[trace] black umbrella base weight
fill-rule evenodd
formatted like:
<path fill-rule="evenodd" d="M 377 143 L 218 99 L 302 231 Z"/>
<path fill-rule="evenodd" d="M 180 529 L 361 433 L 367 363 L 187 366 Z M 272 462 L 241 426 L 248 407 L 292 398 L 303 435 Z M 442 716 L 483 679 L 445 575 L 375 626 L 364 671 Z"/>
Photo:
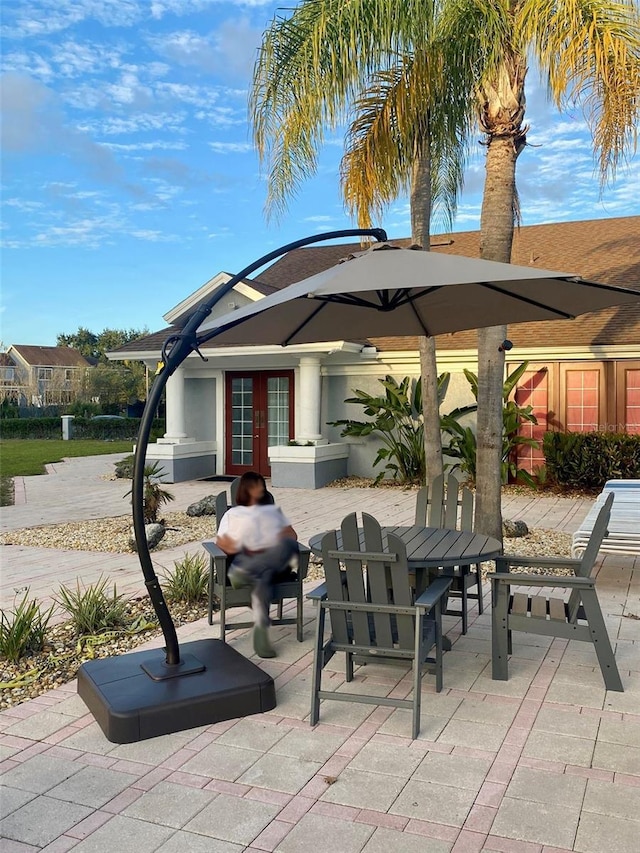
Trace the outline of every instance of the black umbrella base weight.
<path fill-rule="evenodd" d="M 195 658 L 204 669 L 157 680 L 144 669 L 156 674 L 168 669 L 164 663 L 164 650 L 145 651 L 85 662 L 78 672 L 78 693 L 90 710 L 108 740 L 115 743 L 131 743 L 200 726 L 265 712 L 276 707 L 275 687 L 272 677 L 227 644 L 214 639 L 196 641 L 182 645 L 180 650 L 187 669 Z"/>

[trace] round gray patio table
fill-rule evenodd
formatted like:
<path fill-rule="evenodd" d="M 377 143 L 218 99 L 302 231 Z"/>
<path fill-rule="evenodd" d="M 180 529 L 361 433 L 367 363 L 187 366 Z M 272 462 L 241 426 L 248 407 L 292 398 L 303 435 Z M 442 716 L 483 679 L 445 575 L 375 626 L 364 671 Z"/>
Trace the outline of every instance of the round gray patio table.
<path fill-rule="evenodd" d="M 416 572 L 416 594 L 420 594 L 427 586 L 429 575 L 441 568 L 479 564 L 484 561 L 491 560 L 502 554 L 502 546 L 499 541 L 486 535 L 449 529 L 417 526 L 392 526 L 382 528 L 383 544 L 389 534 L 397 535 L 406 545 L 409 568 Z M 309 547 L 316 556 L 321 556 L 321 543 L 326 531 L 310 538 Z M 364 530 L 359 528 L 360 546 L 364 551 Z M 337 533 L 337 548 L 342 548 L 341 534 L 338 528 Z M 444 649 L 450 648 L 450 642 L 445 636 Z"/>

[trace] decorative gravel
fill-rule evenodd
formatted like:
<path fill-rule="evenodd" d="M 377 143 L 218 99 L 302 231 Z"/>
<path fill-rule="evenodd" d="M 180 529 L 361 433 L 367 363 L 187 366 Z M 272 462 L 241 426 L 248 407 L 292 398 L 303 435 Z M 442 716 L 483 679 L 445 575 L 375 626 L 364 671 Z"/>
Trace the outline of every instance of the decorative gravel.
<path fill-rule="evenodd" d="M 13 530 L 0 536 L 0 544 L 73 550 L 118 553 L 130 552 L 129 540 L 131 536 L 132 518 L 129 514 L 116 517 L 59 524 Z M 172 548 L 181 545 L 210 538 L 215 534 L 216 524 L 214 516 L 190 517 L 183 512 L 165 513 L 164 519 L 167 527 L 166 534 L 154 551 Z"/>

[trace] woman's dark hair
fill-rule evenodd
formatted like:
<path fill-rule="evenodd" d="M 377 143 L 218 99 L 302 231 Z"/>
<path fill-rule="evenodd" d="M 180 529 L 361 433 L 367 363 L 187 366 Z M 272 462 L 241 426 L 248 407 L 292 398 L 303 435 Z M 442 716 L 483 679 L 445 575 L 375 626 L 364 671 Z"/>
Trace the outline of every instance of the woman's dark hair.
<path fill-rule="evenodd" d="M 241 476 L 235 500 L 237 506 L 249 506 L 251 501 L 249 490 L 253 486 L 260 484 L 264 487 L 264 495 L 260 502 L 263 505 L 273 504 L 273 496 L 267 491 L 265 478 L 256 472 L 246 472 Z"/>

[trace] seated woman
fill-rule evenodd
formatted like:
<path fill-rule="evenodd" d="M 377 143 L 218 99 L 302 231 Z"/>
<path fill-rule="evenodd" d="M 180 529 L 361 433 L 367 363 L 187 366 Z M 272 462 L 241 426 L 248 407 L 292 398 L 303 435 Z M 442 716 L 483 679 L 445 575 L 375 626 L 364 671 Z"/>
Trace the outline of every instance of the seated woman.
<path fill-rule="evenodd" d="M 216 540 L 219 547 L 234 559 L 227 574 L 233 588 L 252 586 L 251 598 L 254 620 L 253 643 L 256 654 L 263 658 L 274 657 L 276 653 L 270 642 L 268 630 L 270 624 L 269 610 L 273 595 L 273 584 L 290 572 L 289 562 L 298 549 L 296 533 L 278 506 L 264 501 L 269 498 L 264 478 L 255 472 L 246 472 L 241 478 L 236 498 L 236 505 L 228 510 L 219 523 Z"/>

